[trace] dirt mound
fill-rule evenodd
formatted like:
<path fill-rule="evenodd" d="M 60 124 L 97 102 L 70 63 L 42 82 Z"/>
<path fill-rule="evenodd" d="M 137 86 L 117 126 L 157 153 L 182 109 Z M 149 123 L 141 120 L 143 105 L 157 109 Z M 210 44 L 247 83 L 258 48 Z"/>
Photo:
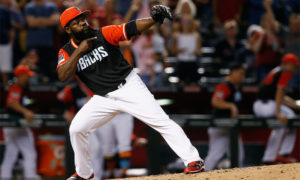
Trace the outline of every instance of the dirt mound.
<path fill-rule="evenodd" d="M 170 174 L 154 176 L 150 176 L 134 178 L 126 178 L 129 180 L 300 180 L 300 163 L 293 163 L 295 164 L 290 164 L 266 166 L 252 167 L 217 170 L 207 172 L 188 175 L 182 173 L 178 174 Z"/>

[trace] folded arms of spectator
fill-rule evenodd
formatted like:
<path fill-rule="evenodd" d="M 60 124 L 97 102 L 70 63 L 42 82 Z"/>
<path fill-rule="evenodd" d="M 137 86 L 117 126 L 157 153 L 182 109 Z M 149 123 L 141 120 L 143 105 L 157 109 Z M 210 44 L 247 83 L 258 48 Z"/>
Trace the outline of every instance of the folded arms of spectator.
<path fill-rule="evenodd" d="M 59 14 L 55 13 L 53 14 L 49 17 L 41 17 L 27 16 L 26 19 L 28 26 L 32 28 L 43 28 L 52 26 L 56 26 L 59 22 Z"/>

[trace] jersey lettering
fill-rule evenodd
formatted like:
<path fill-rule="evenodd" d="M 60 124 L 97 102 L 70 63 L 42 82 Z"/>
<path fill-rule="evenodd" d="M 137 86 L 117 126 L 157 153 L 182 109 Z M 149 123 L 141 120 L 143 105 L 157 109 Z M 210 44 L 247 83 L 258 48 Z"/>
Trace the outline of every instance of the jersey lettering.
<path fill-rule="evenodd" d="M 101 53 L 102 57 L 107 57 L 108 55 L 108 53 L 104 50 L 103 46 L 102 46 L 98 48 L 98 51 Z"/>
<path fill-rule="evenodd" d="M 102 59 L 108 56 L 108 54 L 105 50 L 103 46 L 100 46 L 100 47 L 93 49 L 90 53 L 86 54 L 79 59 L 77 67 L 78 72 L 83 70 L 92 65 L 98 61 L 102 61 Z"/>

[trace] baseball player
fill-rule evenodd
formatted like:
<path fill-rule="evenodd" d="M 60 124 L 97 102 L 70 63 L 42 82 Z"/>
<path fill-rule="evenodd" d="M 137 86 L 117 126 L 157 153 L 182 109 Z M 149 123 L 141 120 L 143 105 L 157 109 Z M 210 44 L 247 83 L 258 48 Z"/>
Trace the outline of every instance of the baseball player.
<path fill-rule="evenodd" d="M 238 105 L 242 99 L 240 84 L 243 80 L 245 76 L 245 70 L 242 65 L 238 64 L 233 64 L 230 70 L 230 75 L 227 77 L 225 82 L 217 85 L 212 97 L 213 115 L 217 118 L 231 118 L 237 118 L 238 114 Z M 206 164 L 206 170 L 211 170 L 215 168 L 217 164 L 225 154 L 230 157 L 230 133 L 229 129 L 219 128 L 208 128 L 209 142 L 209 149 L 208 154 L 205 160 Z M 243 143 L 239 137 L 239 166 L 241 166 L 243 161 L 244 156 L 244 152 Z"/>
<path fill-rule="evenodd" d="M 5 150 L 4 159 L 2 163 L 1 172 L 1 179 L 8 180 L 12 178 L 13 167 L 18 157 L 20 151 L 24 159 L 24 178 L 27 180 L 32 180 L 36 179 L 36 151 L 34 145 L 34 139 L 32 133 L 29 128 L 23 128 L 7 127 L 3 128 L 5 140 Z M 14 71 L 14 74 L 16 78 L 16 83 L 10 87 L 7 98 L 6 105 L 10 114 L 18 116 L 23 116 L 29 123 L 33 121 L 33 112 L 26 107 L 30 104 L 30 100 L 26 94 L 27 93 L 26 88 L 29 82 L 31 76 L 36 74 L 30 70 L 28 66 L 22 65 L 18 65 Z"/>
<path fill-rule="evenodd" d="M 270 118 L 275 117 L 280 120 L 282 124 L 286 124 L 288 118 L 292 118 L 296 115 L 291 108 L 300 109 L 300 106 L 297 106 L 294 100 L 285 94 L 285 90 L 288 86 L 288 84 L 292 77 L 293 73 L 295 73 L 299 64 L 298 58 L 293 54 L 286 54 L 282 59 L 281 65 L 275 68 L 270 72 L 268 74 L 262 82 L 260 86 L 258 95 L 258 99 L 254 102 L 253 107 L 254 112 L 257 117 Z M 263 164 L 272 164 L 276 161 L 277 155 L 286 156 L 290 155 L 293 149 L 295 141 L 295 131 L 284 127 L 282 128 L 273 129 L 269 138 L 265 152 L 262 160 Z"/>
<path fill-rule="evenodd" d="M 131 144 L 131 138 L 133 131 L 134 124 L 132 116 L 126 113 L 120 113 L 113 119 L 98 130 L 100 135 L 101 141 L 102 150 L 104 158 L 105 165 L 107 172 L 106 177 L 110 178 L 114 178 L 114 171 L 117 166 L 117 158 L 118 160 L 119 166 L 121 170 L 121 177 L 126 177 L 127 170 L 130 166 L 131 150 L 132 149 Z"/>
<path fill-rule="evenodd" d="M 81 81 L 73 80 L 69 85 L 65 86 L 62 90 L 58 92 L 57 97 L 58 100 L 64 103 L 64 109 L 65 107 L 64 116 L 69 125 L 72 121 L 77 111 L 90 99 L 93 94 Z M 88 142 L 89 140 L 89 149 L 91 153 L 93 168 L 95 170 L 94 177 L 95 180 L 101 180 L 103 175 L 103 161 L 101 140 L 99 131 L 94 131 L 89 137 Z M 66 159 L 70 161 L 66 161 L 66 166 L 73 167 L 75 162 L 68 159 L 74 159 L 74 154 L 72 149 L 71 151 L 71 143 L 69 139 L 69 135 L 67 135 L 66 142 Z M 67 172 L 67 175 L 72 175 L 74 172 Z M 69 134 L 69 130 L 67 133 Z"/>
<path fill-rule="evenodd" d="M 132 21 L 119 25 L 106 26 L 98 30 L 92 29 L 86 21 L 89 11 L 82 12 L 78 8 L 74 7 L 69 8 L 63 12 L 60 18 L 61 24 L 63 28 L 72 39 L 60 49 L 58 56 L 58 63 L 57 70 L 59 79 L 64 82 L 69 80 L 76 74 L 82 82 L 84 82 L 88 88 L 92 90 L 95 94 L 79 111 L 73 119 L 69 129 L 71 142 L 75 156 L 76 173 L 68 180 L 81 179 L 93 179 L 93 171 L 91 159 L 88 147 L 88 135 L 109 121 L 115 116 L 121 112 L 129 113 L 147 124 L 159 132 L 178 156 L 182 158 L 187 167 L 184 172 L 189 173 L 204 171 L 204 165 L 203 161 L 199 156 L 197 149 L 193 146 L 181 128 L 173 121 L 169 118 L 156 101 L 153 96 L 132 68 L 123 57 L 119 49 L 118 45 L 120 41 L 126 40 L 146 30 L 156 23 L 163 23 L 165 18 L 173 19 L 172 18 L 169 8 L 161 5 L 157 5 L 151 8 L 151 17 Z"/>
<path fill-rule="evenodd" d="M 105 159 L 105 164 L 109 171 L 108 177 L 113 177 L 116 166 L 116 155 L 119 151 L 119 166 L 122 170 L 122 177 L 125 177 L 127 169 L 130 167 L 131 147 L 131 137 L 133 130 L 133 119 L 131 115 L 123 113 L 121 113 L 116 116 L 109 122 L 100 128 L 94 131 L 89 137 L 89 149 L 91 153 L 93 168 L 95 171 L 94 178 L 98 180 L 102 179 L 103 169 L 102 165 L 103 163 L 103 156 Z M 57 99 L 63 102 L 66 109 L 64 113 L 64 117 L 68 123 L 71 123 L 73 118 L 75 114 L 88 100 L 93 94 L 81 81 L 75 81 L 68 85 L 57 94 Z M 73 153 L 68 153 L 65 155 L 72 157 L 74 156 Z M 66 143 L 70 144 L 69 143 L 68 138 Z M 70 165 L 70 162 L 67 162 L 67 165 Z M 123 128 L 126 126 L 128 128 Z"/>

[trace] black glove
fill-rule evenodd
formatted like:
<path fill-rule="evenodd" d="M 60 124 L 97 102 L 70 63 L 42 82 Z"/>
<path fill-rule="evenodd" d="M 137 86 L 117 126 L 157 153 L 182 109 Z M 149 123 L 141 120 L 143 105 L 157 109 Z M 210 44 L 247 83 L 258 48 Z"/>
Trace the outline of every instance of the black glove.
<path fill-rule="evenodd" d="M 167 18 L 171 20 L 172 20 L 172 16 L 170 10 L 170 8 L 166 6 L 162 5 L 156 5 L 152 7 L 150 11 L 150 14 L 154 21 L 159 23 L 162 24 L 165 18 Z"/>

